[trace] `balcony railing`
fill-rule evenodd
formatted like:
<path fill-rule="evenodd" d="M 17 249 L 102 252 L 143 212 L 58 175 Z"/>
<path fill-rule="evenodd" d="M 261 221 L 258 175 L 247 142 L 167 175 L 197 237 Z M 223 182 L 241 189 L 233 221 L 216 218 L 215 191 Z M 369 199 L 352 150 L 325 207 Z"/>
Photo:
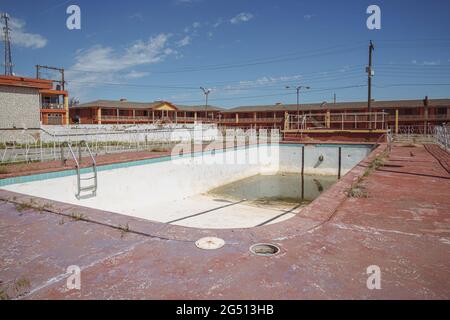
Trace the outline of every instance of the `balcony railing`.
<path fill-rule="evenodd" d="M 427 119 L 433 121 L 437 121 L 441 120 L 445 121 L 446 120 L 450 120 L 450 116 L 448 116 L 445 114 L 436 114 L 434 115 L 430 115 L 426 118 L 425 115 L 399 115 L 399 121 L 424 121 Z M 396 117 L 395 115 L 388 115 L 387 118 L 388 121 L 395 121 Z"/>
<path fill-rule="evenodd" d="M 304 130 L 325 129 L 354 130 L 375 129 L 379 129 L 383 130 L 387 129 L 386 120 L 386 113 L 380 112 L 375 112 L 371 113 L 338 113 L 328 114 L 324 113 L 320 114 L 302 115 L 298 116 L 292 115 L 289 116 L 288 125 L 287 130 Z"/>
<path fill-rule="evenodd" d="M 44 101 L 41 105 L 41 109 L 56 109 L 61 110 L 65 109 L 64 106 L 64 104 L 58 103 L 44 103 Z"/>
<path fill-rule="evenodd" d="M 102 121 L 126 122 L 143 122 L 141 121 L 147 122 L 154 123 L 152 122 L 167 121 L 175 123 L 178 122 L 184 123 L 182 122 L 211 122 L 216 121 L 216 119 L 206 118 L 196 117 L 198 118 L 192 117 L 160 117 L 154 116 L 156 117 L 148 116 L 118 116 L 102 115 L 101 118 Z M 94 121 L 99 121 L 98 117 L 93 117 Z"/>
<path fill-rule="evenodd" d="M 285 120 L 283 119 L 285 118 L 276 118 L 270 117 L 272 118 L 238 118 L 240 119 L 233 118 L 221 119 L 217 121 L 220 123 L 237 123 L 241 124 L 254 123 L 279 123 Z"/>

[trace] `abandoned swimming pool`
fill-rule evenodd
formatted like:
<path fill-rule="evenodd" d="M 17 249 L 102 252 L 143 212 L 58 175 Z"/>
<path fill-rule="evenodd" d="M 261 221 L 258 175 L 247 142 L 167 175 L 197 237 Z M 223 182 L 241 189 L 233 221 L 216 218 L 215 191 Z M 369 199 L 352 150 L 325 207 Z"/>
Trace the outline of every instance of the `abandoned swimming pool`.
<path fill-rule="evenodd" d="M 95 197 L 79 199 L 75 196 L 77 187 L 76 171 L 72 170 L 21 177 L 0 180 L 0 188 L 13 192 L 60 202 L 107 211 L 128 216 L 142 218 L 147 220 L 194 228 L 220 229 L 249 228 L 276 223 L 292 218 L 301 207 L 307 205 L 338 180 L 338 174 L 344 175 L 365 158 L 373 150 L 373 145 L 336 145 L 322 144 L 312 145 L 290 144 L 273 144 L 203 152 L 98 166 L 98 189 Z M 86 168 L 81 172 L 87 174 Z"/>

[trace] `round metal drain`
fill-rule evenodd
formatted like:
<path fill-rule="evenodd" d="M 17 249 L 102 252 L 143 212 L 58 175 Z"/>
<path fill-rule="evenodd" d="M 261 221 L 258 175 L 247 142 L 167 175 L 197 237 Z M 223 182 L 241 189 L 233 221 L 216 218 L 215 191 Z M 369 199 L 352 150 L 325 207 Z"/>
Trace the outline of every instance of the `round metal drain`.
<path fill-rule="evenodd" d="M 225 245 L 225 241 L 222 239 L 214 237 L 207 237 L 200 239 L 195 243 L 196 245 L 199 249 L 208 250 L 216 250 L 221 248 Z"/>
<path fill-rule="evenodd" d="M 280 252 L 280 248 L 278 246 L 271 244 L 261 243 L 263 244 L 256 244 L 250 247 L 250 252 L 258 256 L 263 256 L 268 257 L 276 255 Z"/>

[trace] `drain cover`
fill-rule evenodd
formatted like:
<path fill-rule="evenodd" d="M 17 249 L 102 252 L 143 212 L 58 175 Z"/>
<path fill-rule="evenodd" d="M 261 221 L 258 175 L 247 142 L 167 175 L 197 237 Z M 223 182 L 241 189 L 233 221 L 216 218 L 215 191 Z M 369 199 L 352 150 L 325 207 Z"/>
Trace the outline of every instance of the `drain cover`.
<path fill-rule="evenodd" d="M 261 243 L 263 244 L 256 244 L 251 247 L 250 248 L 250 252 L 258 256 L 267 256 L 265 257 L 273 256 L 279 253 L 281 249 L 277 246 L 272 244 Z"/>
<path fill-rule="evenodd" d="M 221 248 L 225 245 L 225 241 L 222 239 L 214 237 L 206 237 L 201 239 L 200 239 L 195 243 L 198 248 L 205 250 L 216 250 Z"/>

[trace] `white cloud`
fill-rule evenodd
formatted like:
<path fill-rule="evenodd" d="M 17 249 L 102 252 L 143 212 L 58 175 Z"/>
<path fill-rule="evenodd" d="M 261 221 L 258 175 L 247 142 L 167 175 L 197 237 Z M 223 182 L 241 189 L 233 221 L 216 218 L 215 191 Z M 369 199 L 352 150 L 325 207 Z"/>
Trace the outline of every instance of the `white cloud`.
<path fill-rule="evenodd" d="M 241 12 L 243 13 L 240 13 L 231 19 L 230 22 L 231 24 L 235 24 L 244 23 L 249 21 L 254 18 L 253 14 L 249 13 Z"/>
<path fill-rule="evenodd" d="M 25 31 L 26 24 L 23 20 L 15 18 L 11 18 L 9 21 L 9 25 L 11 30 L 10 35 L 12 44 L 23 47 L 27 48 L 38 49 L 42 48 L 46 46 L 48 41 L 46 38 L 41 35 L 37 34 L 29 33 Z M 3 28 L 1 28 L 1 32 L 2 40 L 4 35 Z"/>
<path fill-rule="evenodd" d="M 427 66 L 431 66 L 440 65 L 441 63 L 441 61 L 439 60 L 435 60 L 437 61 L 425 61 L 424 60 L 423 65 Z"/>
<path fill-rule="evenodd" d="M 144 17 L 142 13 L 135 13 L 129 16 L 129 18 L 133 20 L 135 20 L 144 21 Z"/>
<path fill-rule="evenodd" d="M 149 75 L 151 73 L 147 72 L 141 72 L 133 70 L 132 70 L 124 76 L 127 79 L 135 79 L 142 78 Z"/>
<path fill-rule="evenodd" d="M 175 4 L 192 4 L 197 3 L 202 1 L 204 0 L 175 0 Z"/>
<path fill-rule="evenodd" d="M 192 25 L 193 28 L 195 29 L 200 27 L 201 25 L 201 23 L 199 22 L 194 22 Z"/>
<path fill-rule="evenodd" d="M 314 14 L 308 14 L 304 15 L 304 20 L 307 21 L 311 20 L 311 19 L 317 15 Z"/>
<path fill-rule="evenodd" d="M 170 55 L 178 53 L 175 50 L 169 47 L 169 42 L 170 34 L 160 34 L 145 41 L 139 40 L 130 46 L 126 48 L 123 52 L 119 52 L 111 47 L 97 45 L 84 50 L 80 50 L 76 52 L 75 63 L 66 73 L 72 95 L 81 98 L 87 89 L 100 86 L 105 82 L 119 81 L 124 78 L 127 79 L 139 78 L 147 75 L 149 73 L 135 71 L 135 70 L 126 72 L 132 68 L 145 66 L 161 62 Z"/>
<path fill-rule="evenodd" d="M 416 60 L 412 60 L 411 63 L 415 65 L 430 66 L 434 66 L 441 65 L 441 60 L 436 60 L 426 61 L 420 62 Z"/>
<path fill-rule="evenodd" d="M 259 78 L 255 80 L 241 81 L 235 85 L 230 85 L 225 87 L 226 90 L 238 90 L 242 89 L 255 88 L 259 87 L 273 84 L 277 84 L 281 82 L 293 81 L 302 79 L 303 75 L 293 75 L 291 76 L 284 76 L 272 77 L 266 76 Z"/>
<path fill-rule="evenodd" d="M 188 36 L 186 36 L 182 39 L 177 42 L 177 46 L 179 47 L 183 47 L 188 45 L 190 44 L 192 39 L 191 38 L 191 37 L 187 35 Z"/>
<path fill-rule="evenodd" d="M 223 18 L 219 18 L 213 25 L 214 28 L 216 28 L 223 24 L 224 20 L 223 22 Z"/>

